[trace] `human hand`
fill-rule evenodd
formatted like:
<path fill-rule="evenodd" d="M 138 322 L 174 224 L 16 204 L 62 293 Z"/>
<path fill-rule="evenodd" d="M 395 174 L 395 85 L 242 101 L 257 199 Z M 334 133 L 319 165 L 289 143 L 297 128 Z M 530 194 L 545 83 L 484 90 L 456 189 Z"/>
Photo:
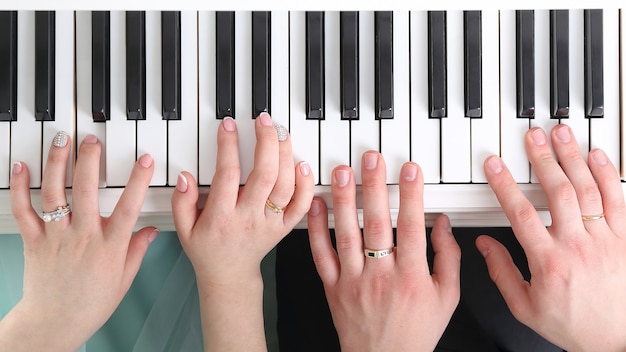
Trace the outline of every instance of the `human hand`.
<path fill-rule="evenodd" d="M 133 170 L 130 179 L 111 216 L 106 218 L 100 216 L 98 198 L 99 163 L 101 145 L 95 136 L 89 136 L 81 143 L 74 171 L 72 195 L 72 212 L 56 221 L 44 222 L 31 205 L 28 167 L 23 163 L 14 163 L 10 191 L 12 210 L 24 242 L 24 273 L 23 296 L 16 306 L 0 323 L 0 345 L 11 351 L 66 351 L 78 349 L 112 314 L 130 287 L 150 243 L 159 233 L 154 227 L 146 227 L 132 235 L 153 171 L 153 160 L 148 154 L 140 157 Z M 70 155 L 71 143 L 69 136 L 61 132 L 56 137 L 50 152 L 42 180 L 41 193 L 43 210 L 48 211 L 67 204 L 65 186 L 67 162 Z"/>
<path fill-rule="evenodd" d="M 346 166 L 337 167 L 333 172 L 332 185 L 335 225 L 336 253 L 329 237 L 327 207 L 322 199 L 315 198 L 310 208 L 308 219 L 310 241 L 313 258 L 322 281 L 340 342 L 342 351 L 432 351 L 441 337 L 459 301 L 460 289 L 460 249 L 452 234 L 449 219 L 444 214 L 438 217 L 433 227 L 431 239 L 435 253 L 432 276 L 426 257 L 427 246 L 423 202 L 423 178 L 419 166 L 414 163 L 404 163 L 399 181 L 400 193 L 400 207 L 397 222 L 397 240 L 395 252 L 380 258 L 369 258 L 364 256 L 364 248 L 380 250 L 391 248 L 394 241 L 389 209 L 385 162 L 378 152 L 369 151 L 364 154 L 362 159 L 363 235 L 358 220 L 355 199 L 356 186 L 352 170 Z"/>
<path fill-rule="evenodd" d="M 569 351 L 626 351 L 626 336 L 623 331 L 626 321 L 626 222 L 626 207 L 618 173 L 602 150 L 590 150 L 587 164 L 582 157 L 570 127 L 560 124 L 551 131 L 551 139 L 557 161 L 553 156 L 547 137 L 543 130 L 536 128 L 529 130 L 525 137 L 526 150 L 535 172 L 547 196 L 552 223 L 547 229 L 532 205 L 519 189 L 506 167 L 498 157 L 492 156 L 485 160 L 485 171 L 489 182 L 510 222 L 516 237 L 525 251 L 531 275 L 530 282 L 525 281 L 508 252 L 500 243 L 488 236 L 477 237 L 476 245 L 485 258 L 490 274 L 515 317 L 551 342 Z M 582 216 L 604 214 L 602 218 L 585 220 Z"/>
<path fill-rule="evenodd" d="M 314 190 L 314 179 L 308 163 L 301 162 L 294 166 L 290 137 L 286 135 L 285 140 L 279 142 L 276 130 L 269 115 L 263 112 L 255 121 L 256 140 L 254 167 L 248 178 L 245 186 L 240 187 L 240 171 L 237 130 L 235 120 L 226 117 L 218 130 L 216 170 L 204 209 L 197 210 L 198 188 L 192 176 L 186 172 L 181 173 L 172 200 L 174 221 L 181 243 L 195 270 L 201 297 L 202 322 L 205 342 L 218 349 L 241 350 L 249 351 L 254 347 L 265 348 L 262 309 L 262 281 L 260 269 L 261 261 L 267 254 L 303 217 L 309 209 Z M 279 207 L 285 207 L 284 212 L 274 212 L 265 204 L 268 199 Z"/>

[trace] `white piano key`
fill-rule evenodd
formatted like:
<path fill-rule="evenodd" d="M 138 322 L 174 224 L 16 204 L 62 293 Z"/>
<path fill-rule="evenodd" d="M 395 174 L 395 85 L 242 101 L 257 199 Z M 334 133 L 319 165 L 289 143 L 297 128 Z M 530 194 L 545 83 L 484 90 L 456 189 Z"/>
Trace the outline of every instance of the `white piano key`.
<path fill-rule="evenodd" d="M 20 161 L 26 163 L 30 172 L 30 187 L 37 187 L 41 186 L 42 168 L 42 148 L 49 148 L 52 140 L 42 141 L 42 123 L 35 120 L 35 107 L 34 62 L 35 50 L 34 40 L 35 26 L 35 11 L 18 11 L 18 98 L 17 121 L 11 123 L 11 162 Z"/>
<path fill-rule="evenodd" d="M 590 118 L 590 148 L 601 148 L 614 165 L 619 165 L 620 157 L 620 100 L 619 96 L 620 92 L 619 71 L 620 73 L 619 58 L 619 11 L 615 9 L 603 9 L 603 36 L 604 40 L 603 47 L 604 51 L 603 55 L 604 65 L 604 116 L 601 118 Z"/>
<path fill-rule="evenodd" d="M 198 26 L 197 13 L 193 11 L 181 11 L 181 120 L 168 120 L 168 184 L 172 186 L 176 184 L 178 174 L 183 170 L 190 172 L 197 181 L 198 177 L 198 79 L 198 39 Z"/>
<path fill-rule="evenodd" d="M 252 105 L 252 22 L 250 11 L 236 11 L 235 16 L 235 116 L 234 116 L 237 126 L 239 141 L 239 149 L 241 172 L 241 184 L 245 183 L 249 174 L 252 170 L 254 165 L 254 152 L 256 143 L 255 128 L 255 122 L 253 118 Z"/>
<path fill-rule="evenodd" d="M 291 76 L 290 93 L 290 117 L 289 128 L 291 136 L 294 156 L 295 160 L 304 160 L 308 162 L 311 167 L 316 183 L 320 180 L 319 174 L 320 170 L 319 159 L 319 121 L 306 119 L 306 36 L 306 13 L 301 11 L 290 12 L 290 72 Z"/>
<path fill-rule="evenodd" d="M 551 118 L 550 103 L 550 10 L 535 10 L 535 118 L 530 119 L 530 127 L 540 127 L 549 135 L 552 128 L 558 124 L 560 120 Z M 531 182 L 538 182 L 537 178 L 531 165 Z"/>
<path fill-rule="evenodd" d="M 351 141 L 351 147 L 350 164 L 354 171 L 356 184 L 361 184 L 361 157 L 364 152 L 368 150 L 380 150 L 379 139 L 380 122 L 376 120 L 375 105 L 375 21 L 374 12 L 370 11 L 359 11 L 359 102 L 360 108 L 358 121 L 350 121 Z"/>
<path fill-rule="evenodd" d="M 579 145 L 582 155 L 586 161 L 589 148 L 589 119 L 585 118 L 584 97 L 584 10 L 580 9 L 569 10 L 569 22 L 570 27 L 569 31 L 570 47 L 569 63 L 570 67 L 570 115 L 568 118 L 560 119 L 560 123 L 566 124 L 570 126 Z"/>
<path fill-rule="evenodd" d="M 127 119 L 126 108 L 126 56 L 125 11 L 110 11 L 110 34 L 111 44 L 110 48 L 111 58 L 111 118 L 106 123 L 106 177 L 108 186 L 125 186 L 129 178 L 136 159 L 136 122 Z"/>
<path fill-rule="evenodd" d="M 286 127 L 289 125 L 289 99 L 285 98 L 289 96 L 289 13 L 286 11 L 271 11 L 271 45 L 270 49 L 271 55 L 270 71 L 271 73 L 271 94 L 270 96 L 272 120 Z"/>
<path fill-rule="evenodd" d="M 515 10 L 504 10 L 500 12 L 500 30 L 501 94 L 501 157 L 506 164 L 514 178 L 519 183 L 525 183 L 530 181 L 530 168 L 524 145 L 524 136 L 529 127 L 529 120 L 526 118 L 517 118 L 516 95 L 516 16 Z"/>
<path fill-rule="evenodd" d="M 330 11 L 325 13 L 325 94 L 325 119 L 320 122 L 320 175 L 321 185 L 331 185 L 332 170 L 338 165 L 350 165 L 350 121 L 341 120 L 341 94 L 340 90 L 341 84 L 340 79 L 341 75 L 340 66 L 340 16 L 338 11 Z"/>
<path fill-rule="evenodd" d="M 136 155 L 138 157 L 148 152 L 153 157 L 154 169 L 151 185 L 165 185 L 167 173 L 167 144 L 163 142 L 167 140 L 167 121 L 162 118 L 162 70 L 161 13 L 157 11 L 147 11 L 145 15 L 145 25 L 146 75 L 146 103 L 145 120 L 137 120 L 136 124 L 137 134 L 137 146 Z"/>
<path fill-rule="evenodd" d="M 216 41 L 216 33 L 215 12 L 211 11 L 201 11 L 198 15 L 198 58 L 199 110 L 198 133 L 199 172 L 198 179 L 199 184 L 204 185 L 209 185 L 214 175 L 217 152 L 217 144 L 216 139 L 218 129 L 222 120 L 217 119 L 216 106 L 216 51 L 215 47 Z"/>
<path fill-rule="evenodd" d="M 106 187 L 106 182 L 105 171 L 106 149 L 105 145 L 106 141 L 105 133 L 106 129 L 105 123 L 101 122 L 93 122 L 92 107 L 92 16 L 91 11 L 76 11 L 76 97 L 77 101 L 76 116 L 76 124 L 75 145 L 80 144 L 85 137 L 92 134 L 98 138 L 102 146 L 100 161 L 100 170 L 99 187 Z"/>
<path fill-rule="evenodd" d="M 410 85 L 409 54 L 409 11 L 393 11 L 393 64 L 394 86 L 394 118 L 381 120 L 380 125 L 381 153 L 385 160 L 387 168 L 387 184 L 398 184 L 400 175 L 400 171 L 402 164 L 410 160 L 410 104 L 409 89 Z"/>
<path fill-rule="evenodd" d="M 433 183 L 437 184 L 441 181 L 440 168 L 440 119 L 429 119 L 428 85 L 428 11 L 411 11 L 411 77 L 411 159 L 421 166 L 425 183 Z"/>
<path fill-rule="evenodd" d="M 483 183 L 487 182 L 484 172 L 483 162 L 490 155 L 500 155 L 500 118 L 499 107 L 500 95 L 499 57 L 491 53 L 498 53 L 499 43 L 499 14 L 497 10 L 483 10 L 481 15 L 482 33 L 482 119 L 471 119 L 472 170 L 472 183 Z"/>
<path fill-rule="evenodd" d="M 447 40 L 447 63 L 448 113 L 447 117 L 441 118 L 441 176 L 443 182 L 462 183 L 471 181 L 471 163 L 470 118 L 465 118 L 464 105 L 464 51 L 463 44 L 464 40 L 463 11 L 447 11 L 447 27 L 446 32 Z"/>
<path fill-rule="evenodd" d="M 45 170 L 45 166 L 48 156 L 49 150 L 49 146 L 56 134 L 60 131 L 64 131 L 74 138 L 74 68 L 74 12 L 70 11 L 55 11 L 55 17 L 55 110 L 54 121 L 47 121 L 43 122 L 43 147 L 42 166 Z M 66 171 L 66 186 L 71 186 L 72 180 L 73 165 L 75 158 L 70 156 Z"/>

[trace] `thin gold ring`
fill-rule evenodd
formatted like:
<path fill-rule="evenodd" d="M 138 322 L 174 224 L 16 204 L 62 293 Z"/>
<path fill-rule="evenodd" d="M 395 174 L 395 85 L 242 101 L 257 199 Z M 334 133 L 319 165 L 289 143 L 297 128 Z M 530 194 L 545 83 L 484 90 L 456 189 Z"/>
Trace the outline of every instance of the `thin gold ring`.
<path fill-rule="evenodd" d="M 589 215 L 583 215 L 581 216 L 583 221 L 598 220 L 604 218 L 604 213 L 599 213 L 601 214 Z"/>
<path fill-rule="evenodd" d="M 265 203 L 265 206 L 273 212 L 279 214 L 284 212 L 285 208 L 286 207 L 282 207 L 276 206 L 268 197 Z"/>

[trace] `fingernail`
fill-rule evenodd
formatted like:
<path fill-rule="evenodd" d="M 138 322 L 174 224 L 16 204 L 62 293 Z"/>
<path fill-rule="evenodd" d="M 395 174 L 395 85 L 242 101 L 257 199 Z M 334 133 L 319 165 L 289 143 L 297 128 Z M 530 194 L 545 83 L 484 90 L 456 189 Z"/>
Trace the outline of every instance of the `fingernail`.
<path fill-rule="evenodd" d="M 414 181 L 416 177 L 417 171 L 417 167 L 415 164 L 409 163 L 404 166 L 402 175 L 405 180 L 409 182 Z"/>
<path fill-rule="evenodd" d="M 564 143 L 568 143 L 571 139 L 571 135 L 568 127 L 564 126 L 562 126 L 556 130 L 555 134 L 558 140 Z"/>
<path fill-rule="evenodd" d="M 346 186 L 348 183 L 349 179 L 349 175 L 348 171 L 344 170 L 337 170 L 334 172 L 335 180 L 336 184 L 341 187 Z"/>
<path fill-rule="evenodd" d="M 14 175 L 18 175 L 22 172 L 23 168 L 23 167 L 21 162 L 14 162 L 12 168 L 12 174 Z"/>
<path fill-rule="evenodd" d="M 181 173 L 179 173 L 177 181 L 176 188 L 179 192 L 184 193 L 187 191 L 188 187 L 188 185 L 186 177 Z"/>
<path fill-rule="evenodd" d="M 503 169 L 501 161 L 498 157 L 494 156 L 487 160 L 487 166 L 489 170 L 496 174 L 499 174 Z"/>
<path fill-rule="evenodd" d="M 273 123 L 269 114 L 265 112 L 264 112 L 259 115 L 259 118 L 262 125 L 267 126 L 272 126 L 273 124 Z"/>
<path fill-rule="evenodd" d="M 67 133 L 63 131 L 59 131 L 55 136 L 53 139 L 53 146 L 62 148 L 66 146 L 68 142 L 68 135 Z"/>
<path fill-rule="evenodd" d="M 304 176 L 308 176 L 311 172 L 310 166 L 307 162 L 304 162 L 300 163 L 300 173 Z"/>
<path fill-rule="evenodd" d="M 486 240 L 482 238 L 479 237 L 475 242 L 477 248 L 481 254 L 485 257 L 490 253 L 490 248 Z"/>
<path fill-rule="evenodd" d="M 543 130 L 539 129 L 536 129 L 536 130 L 532 132 L 530 137 L 535 144 L 539 146 L 547 143 L 547 138 Z"/>
<path fill-rule="evenodd" d="M 236 125 L 234 119 L 231 117 L 224 117 L 222 124 L 225 131 L 231 132 L 235 131 L 236 127 Z"/>
<path fill-rule="evenodd" d="M 452 229 L 450 220 L 448 216 L 444 214 L 443 215 L 443 222 L 445 229 L 446 227 L 447 232 L 452 233 Z"/>
<path fill-rule="evenodd" d="M 286 140 L 288 136 L 288 132 L 287 128 L 282 125 L 278 123 L 274 122 L 273 125 L 276 130 L 279 142 L 280 140 L 281 142 Z"/>
<path fill-rule="evenodd" d="M 98 140 L 96 136 L 92 135 L 88 135 L 83 141 L 84 143 L 89 144 L 93 144 L 97 143 Z"/>
<path fill-rule="evenodd" d="M 364 167 L 369 170 L 375 169 L 377 165 L 378 159 L 378 153 L 369 152 L 365 153 L 363 159 Z"/>
<path fill-rule="evenodd" d="M 151 243 L 154 241 L 159 234 L 160 232 L 159 230 L 155 228 L 148 236 L 148 242 Z"/>
<path fill-rule="evenodd" d="M 153 161 L 153 160 L 150 154 L 145 154 L 141 156 L 138 161 L 141 166 L 145 168 L 149 168 L 152 165 Z"/>
<path fill-rule="evenodd" d="M 595 162 L 600 165 L 606 165 L 608 162 L 607 156 L 606 155 L 602 150 L 598 149 L 597 148 L 594 152 L 593 150 L 592 156 Z"/>
<path fill-rule="evenodd" d="M 320 201 L 317 199 L 313 199 L 309 211 L 309 215 L 314 216 L 316 216 L 320 214 L 321 208 Z"/>

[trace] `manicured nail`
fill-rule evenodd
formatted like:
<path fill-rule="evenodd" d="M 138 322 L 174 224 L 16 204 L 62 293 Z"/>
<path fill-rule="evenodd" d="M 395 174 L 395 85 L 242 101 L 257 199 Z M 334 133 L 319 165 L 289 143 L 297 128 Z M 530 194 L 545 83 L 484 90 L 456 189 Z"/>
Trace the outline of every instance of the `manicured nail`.
<path fill-rule="evenodd" d="M 96 136 L 92 135 L 88 135 L 83 141 L 84 143 L 89 144 L 93 144 L 97 143 L 98 140 Z"/>
<path fill-rule="evenodd" d="M 535 144 L 539 146 L 547 143 L 547 138 L 543 130 L 539 129 L 536 129 L 536 130 L 532 132 L 530 137 Z"/>
<path fill-rule="evenodd" d="M 320 202 L 319 200 L 314 198 L 312 201 L 309 211 L 309 215 L 314 216 L 316 216 L 320 214 L 321 208 Z"/>
<path fill-rule="evenodd" d="M 236 127 L 236 125 L 234 119 L 231 117 L 224 117 L 222 124 L 225 131 L 231 132 L 235 131 Z"/>
<path fill-rule="evenodd" d="M 264 112 L 259 115 L 259 118 L 262 125 L 267 126 L 272 126 L 273 124 L 273 123 L 269 114 L 265 112 Z"/>
<path fill-rule="evenodd" d="M 310 165 L 306 162 L 302 162 L 299 167 L 300 169 L 300 173 L 304 176 L 308 176 L 311 172 Z"/>
<path fill-rule="evenodd" d="M 336 184 L 341 187 L 345 186 L 348 184 L 349 180 L 349 172 L 345 170 L 337 170 L 334 172 L 335 180 Z"/>
<path fill-rule="evenodd" d="M 452 233 L 452 229 L 450 220 L 448 216 L 444 214 L 443 215 L 443 224 L 447 231 L 447 232 Z"/>
<path fill-rule="evenodd" d="M 503 170 L 502 164 L 500 158 L 493 156 L 487 160 L 487 165 L 488 169 L 492 171 L 493 173 L 498 174 Z"/>
<path fill-rule="evenodd" d="M 153 163 L 153 159 L 150 154 L 145 154 L 141 156 L 138 161 L 139 165 L 140 165 L 145 168 L 149 168 L 152 164 Z"/>
<path fill-rule="evenodd" d="M 490 248 L 488 242 L 484 239 L 479 237 L 475 242 L 477 248 L 481 254 L 485 257 L 490 253 Z"/>
<path fill-rule="evenodd" d="M 148 239 L 149 243 L 152 243 L 156 238 L 159 234 L 160 232 L 159 230 L 155 228 L 148 236 Z"/>
<path fill-rule="evenodd" d="M 608 159 L 606 155 L 602 150 L 598 149 L 597 149 L 593 151 L 592 156 L 595 162 L 600 165 L 605 165 L 608 163 Z"/>
<path fill-rule="evenodd" d="M 181 173 L 179 173 L 177 181 L 176 188 L 179 192 L 184 193 L 187 191 L 188 187 L 188 185 L 186 177 Z"/>
<path fill-rule="evenodd" d="M 68 135 L 67 133 L 63 131 L 59 131 L 55 136 L 53 139 L 53 146 L 62 148 L 66 146 L 68 142 Z"/>
<path fill-rule="evenodd" d="M 571 135 L 568 127 L 564 126 L 560 126 L 556 131 L 555 134 L 558 140 L 564 143 L 568 143 L 571 139 Z"/>
<path fill-rule="evenodd" d="M 288 136 L 288 132 L 287 128 L 282 125 L 278 123 L 274 122 L 273 125 L 276 130 L 279 142 L 280 140 L 281 142 L 286 140 Z"/>
<path fill-rule="evenodd" d="M 417 173 L 417 167 L 416 165 L 411 163 L 407 163 L 404 167 L 402 171 L 402 176 L 406 181 L 410 182 L 415 180 Z"/>
<path fill-rule="evenodd" d="M 20 162 L 14 162 L 12 166 L 12 174 L 14 175 L 18 175 L 22 172 L 23 168 L 22 163 Z"/>
<path fill-rule="evenodd" d="M 363 160 L 363 164 L 366 169 L 371 170 L 375 169 L 377 165 L 378 159 L 378 154 L 373 152 L 369 152 L 364 154 Z"/>

